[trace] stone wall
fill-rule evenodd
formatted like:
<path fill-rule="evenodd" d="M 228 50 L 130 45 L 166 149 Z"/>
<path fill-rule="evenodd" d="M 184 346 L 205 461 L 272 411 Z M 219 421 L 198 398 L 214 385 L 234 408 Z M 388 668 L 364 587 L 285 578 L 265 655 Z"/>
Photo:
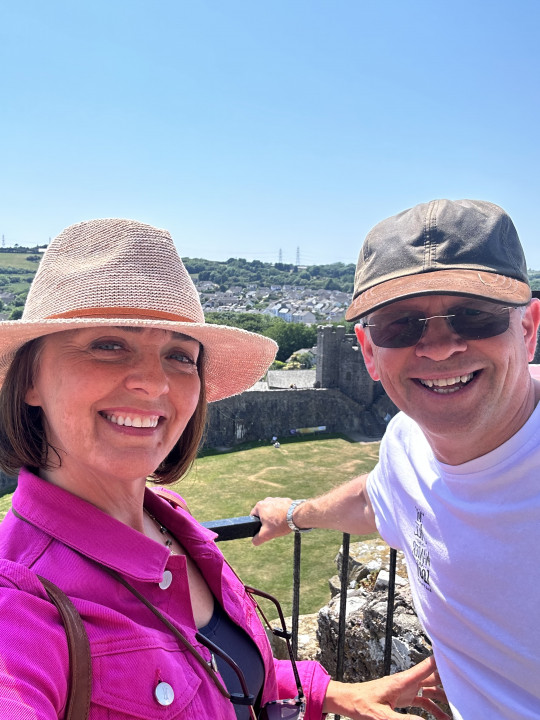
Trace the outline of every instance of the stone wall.
<path fill-rule="evenodd" d="M 387 413 L 394 414 L 395 409 L 385 395 L 368 409 L 351 400 L 338 389 L 295 390 L 252 391 L 214 403 L 210 404 L 205 446 L 214 448 L 229 447 L 248 441 L 269 441 L 274 435 L 280 438 L 289 437 L 293 429 L 325 426 L 326 432 L 358 435 L 371 439 L 379 439 L 383 435 L 386 424 L 384 418 Z"/>

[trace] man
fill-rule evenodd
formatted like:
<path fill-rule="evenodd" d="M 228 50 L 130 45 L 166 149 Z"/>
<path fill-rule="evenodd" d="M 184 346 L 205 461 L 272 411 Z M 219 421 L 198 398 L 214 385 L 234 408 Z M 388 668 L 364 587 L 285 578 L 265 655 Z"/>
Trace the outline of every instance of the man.
<path fill-rule="evenodd" d="M 379 381 L 401 411 L 390 422 L 382 442 L 378 464 L 369 475 L 358 477 L 317 499 L 291 502 L 287 497 L 258 502 L 253 511 L 264 523 L 254 541 L 256 545 L 295 529 L 332 528 L 357 535 L 377 531 L 392 546 L 405 552 L 416 610 L 431 640 L 441 677 L 455 717 L 465 720 L 521 720 L 540 717 L 540 619 L 539 566 L 536 554 L 540 541 L 540 381 L 531 378 L 527 363 L 533 358 L 540 315 L 540 301 L 531 297 L 525 258 L 513 222 L 501 208 L 488 202 L 438 200 L 409 209 L 380 223 L 368 235 L 359 256 L 353 301 L 345 317 L 358 321 L 355 329 L 370 376 Z"/>

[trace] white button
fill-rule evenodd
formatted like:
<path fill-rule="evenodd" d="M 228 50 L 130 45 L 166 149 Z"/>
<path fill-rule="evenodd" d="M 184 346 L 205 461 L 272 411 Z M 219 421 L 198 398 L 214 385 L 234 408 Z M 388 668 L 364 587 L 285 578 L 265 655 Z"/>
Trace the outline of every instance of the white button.
<path fill-rule="evenodd" d="M 165 570 L 163 574 L 163 578 L 161 582 L 159 583 L 159 587 L 164 590 L 169 588 L 172 582 L 172 574 L 169 570 Z"/>
<path fill-rule="evenodd" d="M 160 682 L 155 689 L 155 696 L 158 703 L 163 706 L 167 706 L 171 705 L 174 700 L 174 692 L 172 687 L 168 683 L 164 682 Z"/>

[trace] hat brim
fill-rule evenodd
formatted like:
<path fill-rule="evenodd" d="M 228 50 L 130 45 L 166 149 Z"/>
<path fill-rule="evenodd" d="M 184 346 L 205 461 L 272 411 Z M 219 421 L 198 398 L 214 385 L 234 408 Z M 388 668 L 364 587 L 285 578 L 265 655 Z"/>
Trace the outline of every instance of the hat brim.
<path fill-rule="evenodd" d="M 459 295 L 491 300 L 517 306 L 527 304 L 531 298 L 531 290 L 528 284 L 513 278 L 483 271 L 453 269 L 414 274 L 392 279 L 369 288 L 354 298 L 345 315 L 346 320 L 353 321 L 360 318 L 373 311 L 390 303 L 416 296 L 438 294 Z"/>
<path fill-rule="evenodd" d="M 241 393 L 254 385 L 264 374 L 275 357 L 278 347 L 274 340 L 239 328 L 202 323 L 116 318 L 89 318 L 87 319 L 56 319 L 37 322 L 26 322 L 22 320 L 0 322 L 0 386 L 18 349 L 28 341 L 58 332 L 95 327 L 119 327 L 123 326 L 156 328 L 174 332 L 182 333 L 199 341 L 204 349 L 206 396 L 208 403 Z"/>

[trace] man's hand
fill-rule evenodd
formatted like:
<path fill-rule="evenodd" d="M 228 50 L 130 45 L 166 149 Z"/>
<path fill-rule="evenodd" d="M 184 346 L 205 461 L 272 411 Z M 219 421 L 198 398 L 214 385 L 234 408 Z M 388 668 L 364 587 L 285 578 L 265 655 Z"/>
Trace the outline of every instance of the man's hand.
<path fill-rule="evenodd" d="M 257 516 L 261 519 L 262 526 L 258 533 L 252 539 L 253 544 L 257 546 L 275 538 L 286 535 L 291 532 L 286 520 L 287 511 L 293 501 L 289 498 L 278 498 L 269 497 L 257 503 L 251 511 L 251 515 Z"/>
<path fill-rule="evenodd" d="M 396 720 L 406 718 L 420 720 L 419 716 L 410 714 L 404 715 L 395 712 L 393 708 L 416 707 L 429 711 L 437 720 L 450 720 L 450 716 L 432 701 L 446 702 L 446 697 L 441 686 L 434 658 L 430 657 L 408 670 L 373 681 L 350 684 L 330 681 L 323 707 L 324 712 L 332 712 L 356 720 Z"/>

